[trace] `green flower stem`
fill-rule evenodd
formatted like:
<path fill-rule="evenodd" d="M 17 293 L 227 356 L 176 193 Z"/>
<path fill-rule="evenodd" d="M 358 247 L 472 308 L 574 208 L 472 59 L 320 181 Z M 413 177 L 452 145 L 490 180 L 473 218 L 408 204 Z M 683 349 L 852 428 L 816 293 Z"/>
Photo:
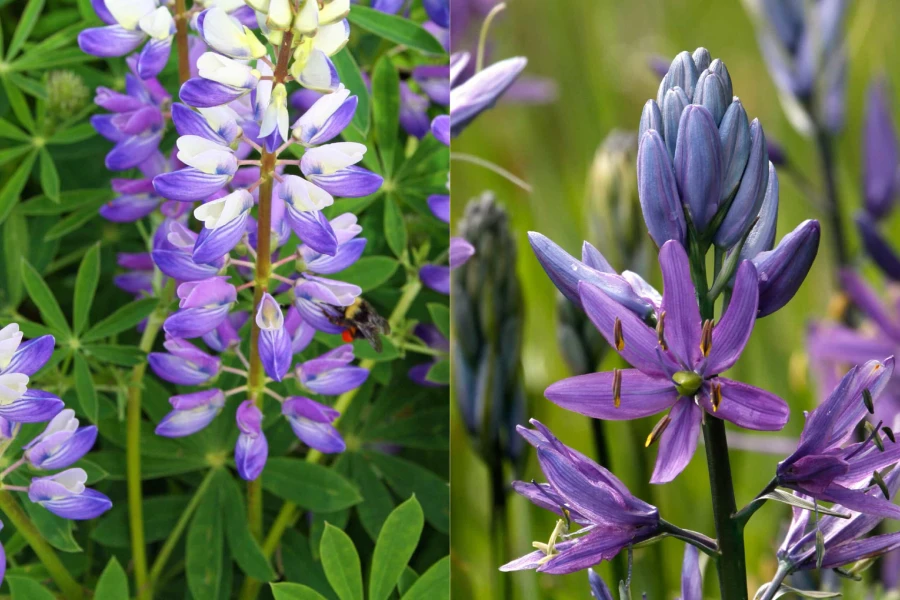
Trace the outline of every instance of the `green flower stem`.
<path fill-rule="evenodd" d="M 265 539 L 262 544 L 263 554 L 268 558 L 273 555 L 285 531 L 293 526 L 299 516 L 298 506 L 291 502 L 285 502 L 282 506 Z M 423 286 L 414 272 L 412 277 L 404 287 L 403 293 L 388 320 L 392 330 L 396 329 L 405 316 L 421 290 Z M 338 426 L 343 415 L 361 388 L 356 388 L 339 396 L 334 407 L 340 414 L 333 425 Z M 258 594 L 261 584 L 258 580 L 248 577 L 244 581 L 239 597 L 243 600 L 253 600 Z M 310 450 L 306 457 L 307 462 L 317 464 L 324 458 L 323 454 L 315 450 Z M 375 365 L 376 361 L 368 359 L 361 362 L 359 366 L 370 371 Z"/>
<path fill-rule="evenodd" d="M 174 550 L 186 528 L 192 516 L 199 505 L 217 470 L 218 469 L 214 468 L 209 470 L 197 489 L 189 503 L 185 508 L 175 526 L 167 538 L 163 546 L 154 561 L 150 574 L 151 583 L 159 581 L 167 561 Z"/>
<path fill-rule="evenodd" d="M 0 510 L 33 550 L 48 571 L 66 599 L 71 600 L 81 600 L 84 596 L 82 587 L 71 575 L 62 563 L 53 549 L 46 541 L 20 505 L 17 499 L 9 492 L 5 490 L 0 490 Z"/>
<path fill-rule="evenodd" d="M 175 39 L 178 50 L 178 60 L 179 82 L 183 83 L 190 78 L 190 67 L 188 47 L 189 47 L 188 32 L 188 24 L 189 16 L 186 9 L 186 0 L 175 0 L 175 14 L 176 30 Z"/>
<path fill-rule="evenodd" d="M 271 220 L 272 200 L 277 154 L 264 149 L 261 159 L 259 197 L 257 219 L 257 238 L 255 274 L 254 305 L 250 315 L 252 326 L 249 362 L 250 362 L 248 387 L 250 399 L 261 409 L 263 401 L 266 379 L 259 353 L 259 343 L 260 329 L 256 323 L 255 316 L 263 295 L 268 289 L 272 271 L 271 258 Z M 248 521 L 251 534 L 258 540 L 262 540 L 263 530 L 263 503 L 262 482 L 260 477 L 247 483 L 247 501 Z M 284 35 L 279 51 L 273 77 L 273 86 L 282 83 L 287 76 L 291 53 L 293 33 L 289 30 Z"/>
<path fill-rule="evenodd" d="M 670 536 L 681 540 L 694 546 L 712 558 L 717 559 L 719 558 L 718 550 L 715 541 L 700 533 L 678 527 L 660 518 L 660 530 Z"/>
<path fill-rule="evenodd" d="M 784 562 L 779 562 L 778 569 L 765 594 L 762 598 L 762 600 L 773 600 L 775 597 L 783 582 L 791 572 L 791 568 L 789 564 Z"/>
<path fill-rule="evenodd" d="M 129 521 L 136 590 L 139 590 L 138 599 L 145 600 L 152 598 L 152 586 L 148 580 L 143 515 L 142 485 L 140 447 L 142 413 L 141 408 L 144 376 L 146 372 L 147 362 L 143 361 L 132 369 L 128 388 L 126 413 L 126 472 Z M 164 289 L 157 308 L 149 317 L 140 341 L 139 348 L 146 353 L 151 351 L 157 336 L 168 313 L 168 309 L 174 290 L 174 285 L 171 280 Z"/>

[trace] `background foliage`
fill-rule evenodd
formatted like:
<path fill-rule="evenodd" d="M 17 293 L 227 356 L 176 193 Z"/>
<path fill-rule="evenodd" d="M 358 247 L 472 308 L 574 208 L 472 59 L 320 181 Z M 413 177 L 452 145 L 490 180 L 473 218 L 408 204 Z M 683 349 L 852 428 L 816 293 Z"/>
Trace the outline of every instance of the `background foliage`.
<path fill-rule="evenodd" d="M 539 230 L 578 257 L 582 239 L 590 239 L 583 207 L 588 172 L 595 150 L 613 128 L 636 130 L 644 101 L 656 95 L 659 79 L 648 67 L 648 59 L 657 54 L 669 61 L 678 52 L 704 46 L 724 61 L 750 118 L 759 117 L 767 136 L 783 144 L 792 163 L 818 184 L 818 164 L 813 146 L 789 126 L 757 45 L 753 24 L 740 1 L 638 0 L 631 2 L 588 0 L 549 3 L 538 0 L 515 0 L 495 23 L 491 32 L 493 60 L 518 55 L 529 57 L 528 73 L 555 78 L 560 96 L 554 104 L 532 107 L 501 103 L 454 140 L 453 151 L 476 154 L 508 169 L 534 186 L 532 195 L 478 166 L 454 161 L 452 168 L 454 226 L 462 214 L 465 201 L 490 188 L 507 207 L 520 246 L 518 269 L 525 297 L 523 369 L 531 405 L 527 413 L 543 422 L 567 444 L 595 457 L 588 419 L 560 409 L 542 397 L 546 385 L 570 375 L 556 345 L 554 319 L 555 291 L 527 244 L 526 231 Z M 467 517 L 452 520 L 453 598 L 494 598 L 499 565 L 530 550 L 532 540 L 545 541 L 554 524 L 554 516 L 515 498 L 508 527 L 512 545 L 500 559 L 491 555 L 488 473 L 472 452 L 454 404 L 451 427 L 453 512 Z M 759 322 L 734 374 L 737 379 L 770 390 L 788 400 L 792 410 L 790 423 L 778 437 L 800 435 L 803 411 L 815 405 L 815 390 L 808 378 L 802 349 L 808 320 L 826 316 L 834 287 L 828 229 L 823 226 L 822 246 L 810 276 L 788 307 Z M 900 66 L 895 60 L 900 44 L 895 34 L 900 16 L 891 0 L 860 0 L 850 3 L 847 36 L 850 57 L 847 125 L 838 147 L 840 187 L 848 221 L 860 204 L 860 139 L 865 87 L 872 76 L 885 71 L 895 87 L 900 80 Z M 648 486 L 656 450 L 635 451 L 656 421 L 609 423 L 614 472 L 638 495 L 658 506 L 666 520 L 710 534 L 714 531 L 705 462 L 701 452 L 677 481 L 664 486 Z M 684 544 L 667 539 L 655 548 L 635 552 L 634 591 L 647 590 L 651 598 L 673 598 L 678 591 Z M 784 506 L 768 503 L 746 532 L 750 589 L 769 581 L 776 565 L 773 551 L 790 512 Z M 501 575 L 514 580 L 516 598 L 582 599 L 588 597 L 587 575 L 545 576 L 524 572 Z M 744 504 L 769 481 L 779 456 L 732 451 L 738 504 Z M 820 217 L 794 182 L 782 172 L 779 237 L 807 218 Z M 541 476 L 532 452 L 523 480 Z M 845 585 L 845 597 L 858 597 L 864 587 Z M 705 592 L 716 597 L 714 573 L 709 575 Z M 614 355 L 606 360 L 604 371 L 618 366 Z M 852 231 L 852 250 L 858 250 L 858 240 Z M 611 581 L 607 565 L 599 572 Z"/>
<path fill-rule="evenodd" d="M 85 118 L 94 111 L 93 90 L 98 84 L 121 90 L 124 84 L 124 60 L 101 61 L 81 53 L 74 40 L 81 28 L 100 25 L 88 0 L 0 0 L 0 321 L 19 321 L 27 338 L 51 331 L 58 341 L 54 359 L 38 377 L 84 420 L 100 426 L 100 440 L 81 465 L 90 473 L 90 483 L 111 497 L 115 508 L 95 521 L 72 524 L 35 507 L 30 516 L 73 574 L 100 599 L 128 598 L 130 550 L 125 485 L 125 402 L 130 368 L 145 360 L 135 326 L 158 306 L 155 299 L 133 299 L 113 285 L 117 253 L 146 251 L 150 222 L 120 225 L 103 221 L 96 210 L 113 197 L 103 160 L 111 145 L 95 134 Z M 262 590 L 263 597 L 350 599 L 370 599 L 447 597 L 449 529 L 447 387 L 418 388 L 406 375 L 410 367 L 433 357 L 409 355 L 387 339 L 385 353 L 377 355 L 358 342 L 355 355 L 375 361 L 370 379 L 354 398 L 340 425 L 349 450 L 323 466 L 306 463 L 286 422 L 268 429 L 270 459 L 264 474 L 266 530 L 286 500 L 305 509 L 270 562 L 250 535 L 245 517 L 243 484 L 231 472 L 230 458 L 235 439 L 234 402 L 201 434 L 178 440 L 156 437 L 152 427 L 169 409 L 168 398 L 175 390 L 149 373 L 143 379 L 145 417 L 141 437 L 145 524 L 150 562 L 170 552 L 157 574 L 157 597 L 227 598 L 236 595 L 244 575 L 280 584 Z M 416 63 L 447 61 L 440 45 L 417 25 L 355 10 L 351 45 L 336 58 L 345 84 L 361 97 L 350 137 L 369 144 L 366 166 L 386 176 L 385 190 L 367 198 L 339 201 L 333 209 L 357 213 L 369 241 L 364 257 L 346 274 L 383 315 L 392 315 L 405 283 L 418 284 L 417 264 L 439 257 L 447 248 L 447 227 L 432 216 L 425 199 L 445 190 L 448 150 L 430 137 L 419 143 L 398 129 L 398 79 Z M 51 598 L 46 572 L 8 522 L 0 535 L 10 564 L 2 591 L 19 598 Z M 409 332 L 416 322 L 438 322 L 444 331 L 447 298 L 427 289 L 416 293 L 398 334 Z M 54 101 L 47 77 L 60 68 L 76 74 L 86 86 L 70 115 Z M 177 89 L 176 52 L 159 80 L 171 91 Z M 340 342 L 321 335 L 310 356 Z M 15 443 L 27 441 L 43 428 L 28 425 Z M 417 2 L 411 18 L 421 24 L 425 14 Z M 171 126 L 162 147 L 171 148 L 176 137 Z M 359 72 L 374 76 L 370 95 Z M 446 380 L 446 367 L 433 376 Z"/>

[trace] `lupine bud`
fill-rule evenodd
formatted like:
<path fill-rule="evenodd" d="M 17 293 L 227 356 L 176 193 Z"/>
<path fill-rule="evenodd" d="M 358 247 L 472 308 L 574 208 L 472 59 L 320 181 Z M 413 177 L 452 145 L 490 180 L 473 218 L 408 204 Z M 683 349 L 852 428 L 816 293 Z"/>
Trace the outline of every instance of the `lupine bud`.
<path fill-rule="evenodd" d="M 750 129 L 746 113 L 740 100 L 734 99 L 723 117 L 719 127 L 719 133 L 722 150 L 724 175 L 723 179 L 722 200 L 727 200 L 735 191 L 742 178 L 750 153 L 751 144 L 750 135 Z"/>
<path fill-rule="evenodd" d="M 267 13 L 266 25 L 270 30 L 285 31 L 291 28 L 293 17 L 291 4 L 291 0 L 270 0 L 269 5 L 269 9 Z"/>
<path fill-rule="evenodd" d="M 198 385 L 206 382 L 218 375 L 221 365 L 221 360 L 206 353 L 187 341 L 178 339 L 170 339 L 163 344 L 168 353 L 149 353 L 148 358 L 148 363 L 155 373 L 161 378 L 177 385 Z"/>
<path fill-rule="evenodd" d="M 65 409 L 53 418 L 44 431 L 25 446 L 25 458 L 35 467 L 39 469 L 54 470 L 64 468 L 72 464 L 84 456 L 93 446 L 97 436 L 97 427 L 93 425 L 79 428 L 79 422 L 72 409 Z"/>
<path fill-rule="evenodd" d="M 312 36 L 316 33 L 319 23 L 319 9 L 317 0 L 301 0 L 302 4 L 294 20 L 293 27 L 295 34 L 302 36 Z"/>
<path fill-rule="evenodd" d="M 758 219 L 748 236 L 741 251 L 741 260 L 750 260 L 762 252 L 771 250 L 775 243 L 779 201 L 779 182 L 775 166 L 770 162 L 768 166 L 769 174 L 764 198 L 758 214 Z"/>
<path fill-rule="evenodd" d="M 883 78 L 870 83 L 868 92 L 864 131 L 863 157 L 865 209 L 876 219 L 884 217 L 890 209 L 896 196 L 898 169 L 900 162 L 900 154 L 895 126 L 888 99 L 887 83 Z"/>
<path fill-rule="evenodd" d="M 645 222 L 651 236 L 657 245 L 661 246 L 668 240 L 677 240 L 682 244 L 686 242 L 687 228 L 675 175 L 669 155 L 662 137 L 657 130 L 648 130 L 640 141 L 638 152 L 637 169 L 639 198 Z"/>
<path fill-rule="evenodd" d="M 260 58 L 266 55 L 266 49 L 253 32 L 221 8 L 214 7 L 200 13 L 197 20 L 198 29 L 204 41 L 215 51 L 233 58 L 246 60 Z"/>
<path fill-rule="evenodd" d="M 260 330 L 259 337 L 259 355 L 265 371 L 268 376 L 277 381 L 281 381 L 289 370 L 292 362 L 291 339 L 285 328 L 283 314 L 276 300 L 266 291 L 260 301 L 255 320 Z"/>
<path fill-rule="evenodd" d="M 494 468 L 503 456 L 516 462 L 522 457 L 520 444 L 512 444 L 514 427 L 521 420 L 524 409 L 525 397 L 521 382 L 522 296 L 516 272 L 517 247 L 509 225 L 507 213 L 490 193 L 469 202 L 459 226 L 459 235 L 475 248 L 475 254 L 469 261 L 452 272 L 453 314 L 457 334 L 453 351 L 457 372 L 457 396 L 469 433 L 486 463 Z"/>
<path fill-rule="evenodd" d="M 764 133 L 758 120 L 754 119 L 750 127 L 751 144 L 749 158 L 736 194 L 714 237 L 715 244 L 724 249 L 732 248 L 743 237 L 759 214 L 768 189 L 768 182 L 770 167 Z"/>
<path fill-rule="evenodd" d="M 702 233 L 718 208 L 722 185 L 722 154 L 717 128 L 710 112 L 702 107 L 690 104 L 683 112 L 679 123 L 678 136 L 674 160 L 675 168 L 675 176 L 682 201 L 687 207 L 695 227 Z"/>
<path fill-rule="evenodd" d="M 246 400 L 238 407 L 236 415 L 237 424 L 240 434 L 236 443 L 234 456 L 236 468 L 240 477 L 247 481 L 255 480 L 261 473 L 266 463 L 268 454 L 268 446 L 266 437 L 262 430 L 262 423 L 263 415 L 257 406 L 250 400 Z"/>
<path fill-rule="evenodd" d="M 62 70 L 50 71 L 47 77 L 46 85 L 47 97 L 47 113 L 56 119 L 63 121 L 73 116 L 86 106 L 90 96 L 90 92 L 80 76 L 71 71 Z"/>
<path fill-rule="evenodd" d="M 820 226 L 817 220 L 806 220 L 790 233 L 784 236 L 776 248 L 770 251 L 761 253 L 752 259 L 759 275 L 759 317 L 767 316 L 784 306 L 796 293 L 810 269 L 817 253 L 820 239 Z"/>
<path fill-rule="evenodd" d="M 183 437 L 197 432 L 207 427 L 223 408 L 226 400 L 224 393 L 218 389 L 210 389 L 187 394 L 172 396 L 169 400 L 173 410 L 164 417 L 156 427 L 156 434 L 165 437 Z"/>
<path fill-rule="evenodd" d="M 109 498 L 99 492 L 86 488 L 87 474 L 83 469 L 73 468 L 50 476 L 32 479 L 28 492 L 28 496 L 31 501 L 41 505 L 52 513 L 62 518 L 76 520 L 86 520 L 96 518 L 111 508 L 112 504 Z"/>
<path fill-rule="evenodd" d="M 662 119 L 663 129 L 659 131 L 665 135 L 666 144 L 670 158 L 674 158 L 680 120 L 685 107 L 691 103 L 685 92 L 679 87 L 675 87 L 667 91 L 663 101 Z"/>

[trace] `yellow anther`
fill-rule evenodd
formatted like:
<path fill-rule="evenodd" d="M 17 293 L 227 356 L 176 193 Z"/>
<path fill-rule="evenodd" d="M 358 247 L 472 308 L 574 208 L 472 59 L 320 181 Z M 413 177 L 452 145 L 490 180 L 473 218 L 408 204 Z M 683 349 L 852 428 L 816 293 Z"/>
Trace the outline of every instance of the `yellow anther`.
<path fill-rule="evenodd" d="M 622 325 L 621 321 L 617 316 L 614 325 L 614 340 L 616 349 L 621 352 L 625 346 L 625 341 L 623 336 Z"/>
<path fill-rule="evenodd" d="M 703 325 L 700 346 L 701 351 L 704 357 L 708 357 L 711 350 L 712 344 L 713 320 L 706 320 Z"/>
<path fill-rule="evenodd" d="M 622 373 L 620 369 L 614 369 L 613 374 L 613 393 L 614 407 L 619 408 L 621 404 L 621 395 Z"/>
<path fill-rule="evenodd" d="M 649 447 L 658 440 L 671 422 L 671 417 L 667 415 L 656 424 L 651 432 L 648 436 L 645 443 L 645 447 Z"/>

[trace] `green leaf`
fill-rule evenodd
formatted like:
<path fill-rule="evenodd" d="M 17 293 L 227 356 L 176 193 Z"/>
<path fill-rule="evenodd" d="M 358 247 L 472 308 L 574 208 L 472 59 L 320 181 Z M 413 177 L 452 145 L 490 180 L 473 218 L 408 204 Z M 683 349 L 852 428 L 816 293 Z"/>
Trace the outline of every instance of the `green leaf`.
<path fill-rule="evenodd" d="M 426 520 L 439 531 L 445 533 L 449 532 L 449 495 L 447 482 L 431 471 L 408 460 L 371 451 L 365 451 L 364 456 L 379 470 L 390 487 L 401 497 L 407 497 L 415 494 L 424 512 Z"/>
<path fill-rule="evenodd" d="M 263 488 L 281 498 L 292 502 L 306 509 L 317 512 L 331 512 L 350 507 L 362 501 L 362 497 L 351 483 L 331 469 L 299 459 L 284 457 L 278 457 L 267 460 L 265 475 L 262 479 Z"/>
<path fill-rule="evenodd" d="M 156 299 L 149 298 L 135 301 L 120 308 L 111 315 L 93 326 L 84 334 L 82 341 L 87 343 L 111 336 L 136 326 L 154 311 L 158 303 Z"/>
<path fill-rule="evenodd" d="M 402 600 L 429 600 L 433 598 L 449 598 L 450 590 L 450 556 L 445 556 L 432 565 L 425 573 L 421 575 L 408 591 L 402 596 Z"/>
<path fill-rule="evenodd" d="M 0 151 L 0 167 L 10 162 L 32 150 L 32 147 L 28 145 L 20 145 L 5 149 Z"/>
<path fill-rule="evenodd" d="M 30 0 L 21 14 L 16 29 L 10 42 L 6 57 L 6 61 L 11 61 L 23 47 L 36 23 L 44 6 L 44 0 Z"/>
<path fill-rule="evenodd" d="M 105 568 L 97 582 L 93 597 L 100 599 L 117 600 L 128 600 L 129 596 L 129 589 L 127 575 L 115 557 L 112 557 Z"/>
<path fill-rule="evenodd" d="M 98 419 L 99 409 L 99 403 L 89 367 L 84 357 L 80 354 L 76 353 L 74 357 L 74 376 L 76 393 L 83 412 L 91 422 L 96 423 Z"/>
<path fill-rule="evenodd" d="M 25 142 L 31 142 L 31 137 L 15 125 L 3 119 L 0 119 L 0 138 L 12 139 Z"/>
<path fill-rule="evenodd" d="M 190 495 L 167 495 L 143 498 L 143 512 L 145 523 L 145 530 L 146 542 L 150 543 L 164 540 L 173 529 L 184 508 L 191 499 Z M 110 511 L 98 519 L 90 534 L 90 538 L 101 545 L 113 548 L 130 548 L 130 541 L 127 505 L 116 503 Z"/>
<path fill-rule="evenodd" d="M 402 503 L 390 514 L 380 531 L 372 557 L 369 585 L 369 600 L 386 600 L 391 594 L 418 545 L 424 526 L 424 516 L 420 505 L 414 495 L 408 500 Z"/>
<path fill-rule="evenodd" d="M 396 198 L 392 193 L 385 196 L 384 209 L 384 234 L 388 245 L 398 258 L 403 256 L 406 251 L 408 239 L 406 224 Z"/>
<path fill-rule="evenodd" d="M 1 77 L 3 84 L 10 105 L 15 115 L 27 131 L 34 131 L 35 127 L 34 119 L 27 101 L 20 89 L 7 77 Z"/>
<path fill-rule="evenodd" d="M 373 109 L 376 145 L 381 158 L 383 173 L 389 177 L 394 171 L 395 156 L 398 144 L 398 132 L 400 101 L 399 96 L 399 78 L 395 67 L 389 56 L 385 55 L 375 65 L 372 81 Z"/>
<path fill-rule="evenodd" d="M 12 598 L 27 600 L 55 600 L 55 596 L 35 580 L 21 575 L 8 575 L 5 580 L 9 586 Z"/>
<path fill-rule="evenodd" d="M 449 359 L 441 359 L 433 364 L 426 375 L 426 380 L 433 383 L 441 385 L 449 384 L 450 376 L 450 363 Z"/>
<path fill-rule="evenodd" d="M 415 583 L 418 579 L 418 574 L 410 567 L 408 565 L 405 569 L 398 582 L 397 587 L 398 594 L 402 597 Z"/>
<path fill-rule="evenodd" d="M 765 495 L 761 496 L 761 498 L 772 500 L 813 512 L 817 511 L 821 514 L 846 519 L 850 518 L 849 514 L 826 508 L 787 492 L 777 489 Z"/>
<path fill-rule="evenodd" d="M 223 586 L 224 538 L 221 508 L 217 491 L 211 487 L 204 495 L 190 524 L 185 545 L 185 568 L 188 587 L 193 597 L 213 600 L 218 599 Z"/>
<path fill-rule="evenodd" d="M 91 344 L 83 347 L 86 354 L 96 358 L 102 362 L 128 367 L 134 366 L 143 362 L 146 358 L 146 353 L 138 347 L 108 344 Z"/>
<path fill-rule="evenodd" d="M 38 272 L 23 258 L 21 266 L 23 282 L 30 298 L 37 307 L 45 324 L 59 334 L 67 337 L 70 333 L 68 323 L 52 292 Z"/>
<path fill-rule="evenodd" d="M 26 218 L 18 210 L 13 212 L 2 226 L 2 242 L 6 280 L 5 293 L 10 307 L 17 307 L 22 299 L 23 291 L 20 261 L 29 247 L 29 235 Z"/>
<path fill-rule="evenodd" d="M 37 196 L 29 199 L 21 204 L 20 210 L 27 216 L 53 216 L 83 208 L 95 211 L 104 203 L 111 199 L 114 194 L 108 187 L 100 189 L 88 189 L 72 190 L 61 192 L 59 203 L 55 203 L 45 196 Z"/>
<path fill-rule="evenodd" d="M 40 157 L 40 167 L 39 171 L 41 187 L 44 193 L 53 201 L 58 203 L 60 200 L 60 178 L 50 153 L 44 147 L 39 151 Z"/>
<path fill-rule="evenodd" d="M 376 289 L 387 281 L 396 271 L 399 265 L 398 260 L 385 256 L 367 256 L 361 258 L 355 263 L 340 273 L 342 280 L 360 286 L 364 292 Z"/>
<path fill-rule="evenodd" d="M 248 526 L 242 492 L 226 470 L 222 469 L 216 476 L 213 485 L 218 487 L 220 500 L 222 504 L 226 536 L 232 557 L 244 573 L 260 581 L 272 581 L 276 576 L 268 560 L 265 556 L 258 542 L 251 533 Z"/>
<path fill-rule="evenodd" d="M 803 598 L 819 599 L 836 598 L 841 597 L 841 592 L 837 591 L 825 591 L 803 590 L 794 588 L 782 583 L 777 592 L 772 596 L 773 600 L 777 599 L 789 594 L 795 594 Z M 757 593 L 757 597 L 762 597 L 762 592 L 769 587 L 770 584 L 765 584 Z"/>
<path fill-rule="evenodd" d="M 427 308 L 434 324 L 440 331 L 443 336 L 448 339 L 450 338 L 450 313 L 449 309 L 446 305 L 438 303 L 428 303 Z"/>
<path fill-rule="evenodd" d="M 358 99 L 358 105 L 351 123 L 360 133 L 364 137 L 368 134 L 370 119 L 370 99 L 368 90 L 359 68 L 349 49 L 345 48 L 331 58 L 340 76 L 340 80 Z"/>
<path fill-rule="evenodd" d="M 58 222 L 47 230 L 44 236 L 44 240 L 49 242 L 60 238 L 76 230 L 81 228 L 87 223 L 97 217 L 97 210 L 92 208 L 87 208 L 74 212 Z"/>
<path fill-rule="evenodd" d="M 327 600 L 326 598 L 311 588 L 304 585 L 293 583 L 281 582 L 283 583 L 275 583 L 271 584 L 272 593 L 275 600 Z"/>
<path fill-rule="evenodd" d="M 96 131 L 90 123 L 83 123 L 54 133 L 47 141 L 48 144 L 57 145 L 66 145 L 84 141 L 96 135 Z"/>
<path fill-rule="evenodd" d="M 365 500 L 355 507 L 361 523 L 368 534 L 373 540 L 377 539 L 383 523 L 391 513 L 394 507 L 394 502 L 389 491 L 381 481 L 368 462 L 358 453 L 353 452 L 348 454 L 350 458 L 351 477 L 358 487 Z"/>
<path fill-rule="evenodd" d="M 19 165 L 14 173 L 8 178 L 0 191 L 0 222 L 4 222 L 15 206 L 27 182 L 30 175 L 37 156 L 37 152 L 30 152 Z"/>
<path fill-rule="evenodd" d="M 351 539 L 345 532 L 338 528 L 326 522 L 319 548 L 321 560 L 326 576 L 334 591 L 340 600 L 363 600 L 363 584 L 360 559 L 356 549 Z"/>
<path fill-rule="evenodd" d="M 92 246 L 85 255 L 81 263 L 76 277 L 73 304 L 73 330 L 76 335 L 80 334 L 88 323 L 89 314 L 99 281 L 100 269 L 99 243 Z"/>
<path fill-rule="evenodd" d="M 353 5 L 349 17 L 350 22 L 368 31 L 393 42 L 430 54 L 444 54 L 445 50 L 437 39 L 421 26 L 407 19 L 358 5 Z"/>

